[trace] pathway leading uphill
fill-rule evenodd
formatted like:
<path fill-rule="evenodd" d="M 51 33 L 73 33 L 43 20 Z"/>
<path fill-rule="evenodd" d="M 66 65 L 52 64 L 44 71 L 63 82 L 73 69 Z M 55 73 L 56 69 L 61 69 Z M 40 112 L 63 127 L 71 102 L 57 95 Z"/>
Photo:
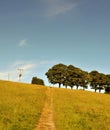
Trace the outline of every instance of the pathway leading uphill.
<path fill-rule="evenodd" d="M 35 130 L 56 130 L 55 125 L 53 119 L 53 95 L 52 88 L 47 88 L 46 93 L 46 99 L 44 107 L 39 121 L 37 127 L 36 126 Z"/>

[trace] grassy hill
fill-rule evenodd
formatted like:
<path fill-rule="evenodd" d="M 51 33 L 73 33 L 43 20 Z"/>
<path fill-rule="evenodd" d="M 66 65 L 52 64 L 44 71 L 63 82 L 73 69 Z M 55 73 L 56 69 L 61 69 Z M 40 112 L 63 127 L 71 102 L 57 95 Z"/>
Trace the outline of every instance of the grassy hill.
<path fill-rule="evenodd" d="M 0 130 L 33 130 L 35 127 L 38 121 L 41 114 L 42 110 L 45 100 L 45 93 L 46 87 L 35 85 L 31 85 L 27 84 L 10 82 L 6 81 L 0 81 Z"/>
<path fill-rule="evenodd" d="M 81 90 L 72 90 L 55 88 L 51 88 L 51 91 L 53 91 L 53 99 L 54 119 L 56 127 L 59 130 L 110 130 L 110 95 L 105 94 L 101 94 L 93 92 L 89 92 Z M 19 83 L 4 81 L 0 81 L 0 130 L 33 130 L 35 127 L 38 121 L 42 111 L 46 97 L 46 91 L 47 87 L 42 86 L 38 85 L 34 85 Z"/>
<path fill-rule="evenodd" d="M 59 129 L 57 130 L 110 130 L 110 95 L 105 94 L 101 94 L 93 92 L 89 92 L 81 90 L 75 90 L 57 89 L 58 88 L 54 89 L 54 110 L 55 114 L 54 115 L 56 127 Z"/>

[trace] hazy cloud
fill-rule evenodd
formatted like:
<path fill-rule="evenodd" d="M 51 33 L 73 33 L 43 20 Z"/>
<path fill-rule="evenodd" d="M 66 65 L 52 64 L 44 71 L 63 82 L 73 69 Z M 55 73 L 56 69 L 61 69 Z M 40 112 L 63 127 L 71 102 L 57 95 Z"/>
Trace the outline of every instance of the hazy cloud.
<path fill-rule="evenodd" d="M 20 47 L 26 46 L 28 44 L 26 39 L 24 39 L 20 41 L 18 45 Z"/>
<path fill-rule="evenodd" d="M 36 64 L 28 61 L 15 61 L 15 62 L 11 64 L 11 65 L 6 68 L 9 68 L 5 71 L 0 72 L 0 79 L 6 80 L 17 81 L 18 81 L 18 76 L 20 72 L 19 69 L 22 69 L 22 71 L 21 71 L 23 75 L 22 78 L 22 80 L 25 80 L 29 75 L 30 77 L 30 75 L 36 66 Z"/>
<path fill-rule="evenodd" d="M 32 64 L 27 64 L 22 66 L 23 69 L 26 70 L 30 69 L 35 67 L 37 65 L 30 63 Z"/>
<path fill-rule="evenodd" d="M 76 2 L 75 4 L 74 0 L 73 1 L 67 0 L 45 0 L 45 1 L 47 5 L 47 9 L 46 13 L 48 13 L 45 15 L 49 16 L 53 16 L 65 13 L 66 12 L 71 10 L 76 7 Z"/>
<path fill-rule="evenodd" d="M 9 72 L 0 72 L 0 77 L 1 79 L 5 77 L 7 77 Z"/>
<path fill-rule="evenodd" d="M 11 66 L 14 68 L 18 68 L 16 69 L 21 68 L 23 68 L 21 69 L 27 70 L 35 67 L 36 65 L 37 64 L 27 61 L 18 61 L 14 62 Z"/>
<path fill-rule="evenodd" d="M 16 71 L 15 70 L 11 70 L 9 69 L 8 71 L 4 71 L 0 72 L 0 79 L 5 80 L 9 80 L 16 81 L 17 77 Z"/>
<path fill-rule="evenodd" d="M 52 66 L 57 62 L 53 61 L 48 61 L 44 60 L 36 61 L 37 60 L 30 61 L 18 60 L 14 62 L 11 65 L 7 66 L 7 70 L 5 71 L 0 72 L 0 79 L 5 80 L 15 81 L 19 81 L 19 73 L 20 73 L 19 69 L 24 69 L 20 72 L 22 73 L 21 82 L 23 81 L 24 82 L 31 82 L 31 80 L 33 76 L 37 76 L 43 79 L 44 79 L 48 80 L 47 79 L 45 76 L 45 72 Z"/>

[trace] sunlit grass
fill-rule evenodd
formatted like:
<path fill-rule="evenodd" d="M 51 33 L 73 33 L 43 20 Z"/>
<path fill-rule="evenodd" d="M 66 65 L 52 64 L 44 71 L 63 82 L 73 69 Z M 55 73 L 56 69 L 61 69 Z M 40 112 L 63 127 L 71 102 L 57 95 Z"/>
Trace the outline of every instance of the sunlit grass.
<path fill-rule="evenodd" d="M 57 88 L 52 90 L 54 90 L 54 117 L 56 126 L 58 130 L 110 130 L 110 95 L 94 93 L 95 92 L 87 92 L 79 90 L 75 90 L 57 89 Z"/>
<path fill-rule="evenodd" d="M 36 126 L 42 111 L 43 106 L 45 101 L 45 93 L 46 87 L 35 85 L 24 84 L 11 82 L 1 81 L 0 82 L 0 130 L 33 130 Z"/>
<path fill-rule="evenodd" d="M 53 92 L 53 99 L 54 113 L 54 117 L 55 123 L 57 130 L 110 130 L 110 95 L 104 94 L 99 94 L 94 92 L 90 92 L 79 90 L 70 90 L 64 89 L 52 88 Z M 18 83 L 2 81 L 0 81 L 0 130 L 33 130 L 36 126 L 37 124 L 43 108 L 45 100 L 46 97 L 45 92 L 47 88 L 42 86 L 37 85 L 33 85 Z"/>

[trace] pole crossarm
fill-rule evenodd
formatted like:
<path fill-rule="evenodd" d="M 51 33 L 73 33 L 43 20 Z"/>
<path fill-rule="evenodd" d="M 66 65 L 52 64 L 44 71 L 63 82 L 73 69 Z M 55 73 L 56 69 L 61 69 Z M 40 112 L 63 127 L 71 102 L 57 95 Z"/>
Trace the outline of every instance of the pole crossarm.
<path fill-rule="evenodd" d="M 22 68 L 18 68 L 19 74 L 18 73 L 19 82 L 21 80 L 22 74 L 23 69 Z"/>

